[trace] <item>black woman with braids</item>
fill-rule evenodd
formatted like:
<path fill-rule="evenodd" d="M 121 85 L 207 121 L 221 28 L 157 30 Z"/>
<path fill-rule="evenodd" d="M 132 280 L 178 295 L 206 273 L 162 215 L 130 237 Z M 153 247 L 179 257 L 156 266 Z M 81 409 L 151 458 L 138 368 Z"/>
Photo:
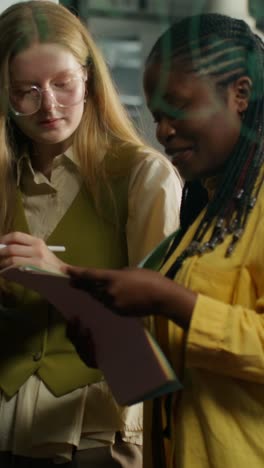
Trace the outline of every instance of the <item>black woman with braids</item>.
<path fill-rule="evenodd" d="M 155 317 L 157 337 L 182 380 L 183 390 L 160 408 L 167 408 L 167 434 L 169 442 L 164 444 L 171 462 L 164 461 L 164 465 L 180 468 L 234 468 L 263 468 L 264 453 L 264 211 L 263 161 L 264 155 L 264 50 L 262 42 L 243 21 L 215 14 L 184 18 L 162 35 L 154 46 L 147 60 L 144 77 L 144 86 L 148 105 L 157 124 L 157 137 L 186 181 L 181 205 L 181 229 L 171 243 L 159 272 L 142 269 L 134 269 L 125 271 L 69 269 L 77 286 L 83 287 L 94 279 L 104 283 L 105 293 L 115 310 L 121 314 Z M 163 466 L 161 457 L 156 453 L 150 466 Z M 154 426 L 158 422 L 156 404 Z"/>

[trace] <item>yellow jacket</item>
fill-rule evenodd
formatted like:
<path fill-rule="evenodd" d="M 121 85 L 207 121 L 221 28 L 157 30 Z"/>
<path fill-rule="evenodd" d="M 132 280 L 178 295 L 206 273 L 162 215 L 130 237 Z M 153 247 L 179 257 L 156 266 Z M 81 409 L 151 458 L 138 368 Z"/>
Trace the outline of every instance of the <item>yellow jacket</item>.
<path fill-rule="evenodd" d="M 264 464 L 264 187 L 262 187 L 258 200 L 249 218 L 243 235 L 231 257 L 225 258 L 225 252 L 231 237 L 212 251 L 200 257 L 196 256 L 186 260 L 177 276 L 176 281 L 199 294 L 188 333 L 184 336 L 183 331 L 172 322 L 167 323 L 167 330 L 163 334 L 166 350 L 177 372 L 182 372 L 183 392 L 175 398 L 171 413 L 173 425 L 171 450 L 173 459 L 172 464 L 173 468 L 263 468 Z M 190 241 L 202 214 L 184 237 L 180 245 L 164 266 L 162 272 L 165 273 L 178 255 Z"/>

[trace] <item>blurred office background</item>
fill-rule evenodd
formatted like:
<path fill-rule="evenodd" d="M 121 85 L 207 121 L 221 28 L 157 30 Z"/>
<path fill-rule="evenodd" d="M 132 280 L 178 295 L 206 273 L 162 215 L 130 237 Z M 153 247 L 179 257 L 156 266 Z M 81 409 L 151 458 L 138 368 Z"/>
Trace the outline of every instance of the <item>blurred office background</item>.
<path fill-rule="evenodd" d="M 264 0 L 60 0 L 61 3 L 79 14 L 89 28 L 102 50 L 110 68 L 122 100 L 133 118 L 136 124 L 147 140 L 160 149 L 155 139 L 155 126 L 145 104 L 142 87 L 142 77 L 144 61 L 154 42 L 160 34 L 171 23 L 182 16 L 204 12 L 217 12 L 244 19 L 254 28 L 264 29 Z"/>
<path fill-rule="evenodd" d="M 142 77 L 144 61 L 154 42 L 167 26 L 180 17 L 201 12 L 217 12 L 244 19 L 261 35 L 264 30 L 264 0 L 51 0 L 57 3 L 61 3 L 81 17 L 83 21 L 89 28 L 101 49 L 105 57 L 122 100 L 135 122 L 141 133 L 155 146 L 159 147 L 154 138 L 155 131 L 154 124 L 145 104 L 142 87 Z M 0 12 L 17 1 L 18 0 L 0 0 Z"/>

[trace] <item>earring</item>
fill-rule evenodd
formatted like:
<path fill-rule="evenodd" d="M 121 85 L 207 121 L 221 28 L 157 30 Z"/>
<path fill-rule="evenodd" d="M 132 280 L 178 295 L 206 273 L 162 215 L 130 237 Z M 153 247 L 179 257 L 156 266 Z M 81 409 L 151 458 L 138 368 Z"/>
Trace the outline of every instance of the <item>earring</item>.
<path fill-rule="evenodd" d="M 249 96 L 249 90 L 243 86 L 239 86 L 238 89 L 238 93 L 239 91 L 240 96 L 244 98 L 244 97 L 248 98 Z"/>

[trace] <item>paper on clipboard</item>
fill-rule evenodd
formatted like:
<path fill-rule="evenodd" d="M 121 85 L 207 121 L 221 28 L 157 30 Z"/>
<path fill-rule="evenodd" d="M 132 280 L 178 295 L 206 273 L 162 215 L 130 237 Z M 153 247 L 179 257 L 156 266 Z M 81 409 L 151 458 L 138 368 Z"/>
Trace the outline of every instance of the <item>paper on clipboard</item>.
<path fill-rule="evenodd" d="M 28 266 L 20 267 L 10 267 L 0 271 L 0 275 L 10 281 L 19 283 L 25 287 L 36 291 L 59 310 L 66 321 L 77 317 L 83 328 L 88 328 L 92 334 L 96 352 L 96 360 L 118 403 L 122 405 L 128 405 L 179 389 L 181 386 L 173 370 L 156 342 L 146 329 L 138 318 L 130 317 L 122 317 L 115 314 L 87 292 L 74 288 L 71 284 L 68 276 Z"/>

